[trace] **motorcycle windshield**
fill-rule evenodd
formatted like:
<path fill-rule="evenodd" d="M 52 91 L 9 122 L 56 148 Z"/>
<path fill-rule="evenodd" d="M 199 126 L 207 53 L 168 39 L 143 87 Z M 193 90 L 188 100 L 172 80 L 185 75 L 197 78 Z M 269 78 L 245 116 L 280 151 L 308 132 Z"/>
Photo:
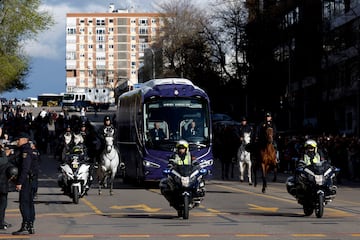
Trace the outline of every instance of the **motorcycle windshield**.
<path fill-rule="evenodd" d="M 175 168 L 176 171 L 182 176 L 190 176 L 193 170 L 193 166 L 191 165 L 177 165 Z"/>
<path fill-rule="evenodd" d="M 314 172 L 314 174 L 318 175 L 322 175 L 327 169 L 331 168 L 331 165 L 326 161 L 321 161 L 321 162 L 314 164 L 309 165 L 307 168 L 313 172 Z"/>

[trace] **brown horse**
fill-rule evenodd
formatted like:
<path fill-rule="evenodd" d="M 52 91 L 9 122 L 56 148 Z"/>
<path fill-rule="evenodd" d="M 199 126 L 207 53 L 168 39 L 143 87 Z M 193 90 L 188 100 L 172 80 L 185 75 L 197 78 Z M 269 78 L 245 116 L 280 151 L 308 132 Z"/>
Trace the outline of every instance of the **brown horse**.
<path fill-rule="evenodd" d="M 257 178 L 256 173 L 259 168 L 260 168 L 262 175 L 263 186 L 262 187 L 262 192 L 264 193 L 266 192 L 267 182 L 267 174 L 272 168 L 274 171 L 274 182 L 276 179 L 276 173 L 277 161 L 276 152 L 273 143 L 273 128 L 267 128 L 266 131 L 266 141 L 262 142 L 263 143 L 258 143 L 258 154 L 255 160 L 255 166 L 253 171 L 254 175 L 254 185 L 256 188 L 257 182 Z"/>

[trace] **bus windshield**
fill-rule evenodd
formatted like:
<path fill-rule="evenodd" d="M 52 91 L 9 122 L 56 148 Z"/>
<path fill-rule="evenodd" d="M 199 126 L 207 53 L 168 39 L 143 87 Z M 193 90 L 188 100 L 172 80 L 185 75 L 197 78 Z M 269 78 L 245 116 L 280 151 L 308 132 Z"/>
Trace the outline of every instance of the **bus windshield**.
<path fill-rule="evenodd" d="M 145 130 L 146 134 L 145 139 L 150 149 L 152 147 L 157 148 L 162 145 L 168 145 L 168 143 L 172 143 L 181 139 L 187 140 L 191 145 L 195 145 L 198 147 L 210 143 L 209 128 L 210 120 L 205 116 L 209 116 L 208 109 L 208 104 L 205 99 L 191 98 L 189 99 L 175 98 L 163 98 L 161 99 L 151 100 L 145 103 L 144 108 L 145 115 L 144 113 Z"/>

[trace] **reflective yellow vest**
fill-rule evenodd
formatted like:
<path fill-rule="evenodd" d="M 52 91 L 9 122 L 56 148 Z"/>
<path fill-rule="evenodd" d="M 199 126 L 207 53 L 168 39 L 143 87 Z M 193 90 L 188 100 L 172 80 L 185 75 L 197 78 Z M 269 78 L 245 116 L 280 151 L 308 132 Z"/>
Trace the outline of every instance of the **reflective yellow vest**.
<path fill-rule="evenodd" d="M 318 153 L 317 152 L 312 160 L 313 163 L 319 163 L 321 160 L 320 154 Z M 310 157 L 306 154 L 304 154 L 304 161 L 306 165 L 310 165 L 311 163 Z"/>
<path fill-rule="evenodd" d="M 175 154 L 174 158 L 173 159 L 174 164 L 179 165 L 191 165 L 191 156 L 189 152 L 187 152 L 185 157 L 184 160 L 181 159 L 178 154 Z"/>

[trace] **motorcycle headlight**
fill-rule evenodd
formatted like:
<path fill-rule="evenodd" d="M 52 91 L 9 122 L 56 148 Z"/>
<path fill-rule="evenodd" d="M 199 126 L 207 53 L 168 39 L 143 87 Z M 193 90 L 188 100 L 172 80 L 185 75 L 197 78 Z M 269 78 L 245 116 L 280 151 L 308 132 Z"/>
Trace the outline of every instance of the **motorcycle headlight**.
<path fill-rule="evenodd" d="M 317 185 L 323 185 L 323 183 L 324 183 L 326 178 L 324 177 L 326 176 L 320 175 L 315 175 L 314 178 Z"/>
<path fill-rule="evenodd" d="M 181 182 L 184 187 L 189 187 L 190 181 L 190 177 L 181 177 Z"/>

